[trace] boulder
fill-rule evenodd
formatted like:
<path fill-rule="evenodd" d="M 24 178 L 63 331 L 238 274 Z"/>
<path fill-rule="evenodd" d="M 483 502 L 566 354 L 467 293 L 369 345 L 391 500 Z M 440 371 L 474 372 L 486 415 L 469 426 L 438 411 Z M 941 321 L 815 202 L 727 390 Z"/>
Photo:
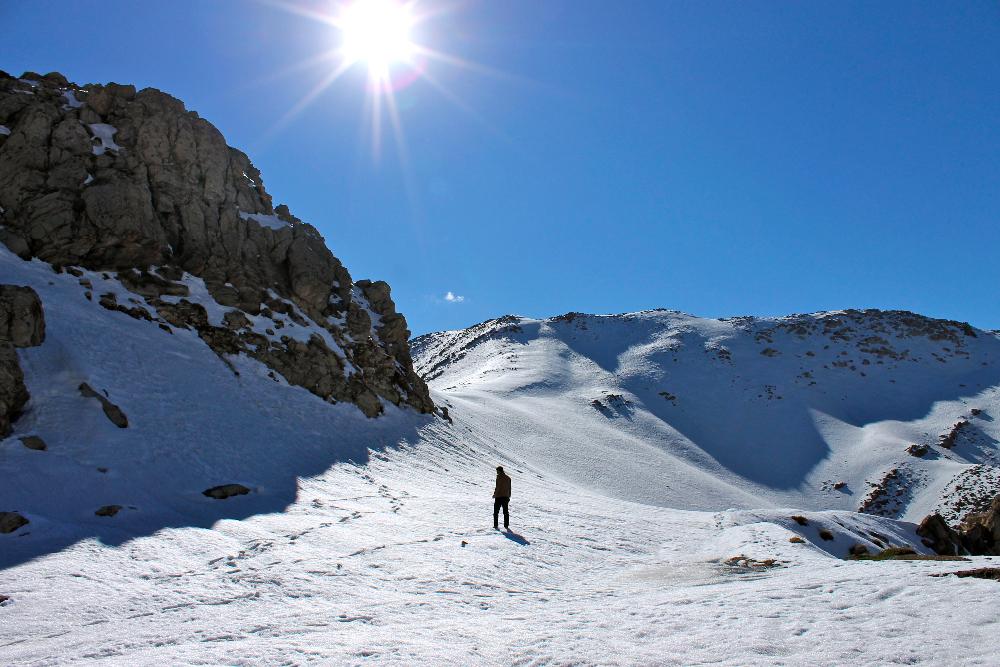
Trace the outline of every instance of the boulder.
<path fill-rule="evenodd" d="M 47 451 L 47 445 L 41 437 L 33 435 L 27 436 L 21 437 L 20 440 L 25 447 L 32 450 L 41 451 Z"/>
<path fill-rule="evenodd" d="M 190 302 L 184 298 L 176 303 L 167 303 L 156 300 L 151 302 L 157 310 L 157 314 L 167 322 L 175 327 L 184 329 L 193 328 L 198 330 L 209 326 L 207 313 L 202 305 Z"/>
<path fill-rule="evenodd" d="M 121 409 L 102 394 L 96 391 L 88 384 L 85 382 L 79 385 L 79 390 L 82 396 L 86 398 L 96 398 L 100 403 L 104 413 L 111 422 L 120 428 L 128 428 L 128 420 L 126 415 Z"/>
<path fill-rule="evenodd" d="M 923 544 L 941 555 L 959 555 L 962 551 L 961 542 L 958 535 L 945 521 L 941 515 L 935 513 L 927 516 L 921 522 L 916 530 L 917 535 L 921 537 Z"/>
<path fill-rule="evenodd" d="M 11 533 L 28 524 L 29 520 L 17 512 L 10 511 L 6 512 L 0 512 L 0 533 L 5 534 Z"/>
<path fill-rule="evenodd" d="M 0 340 L 9 342 L 19 348 L 37 346 L 43 342 L 45 334 L 45 326 L 44 315 L 40 299 L 33 288 L 10 285 L 0 285 Z"/>
<path fill-rule="evenodd" d="M 127 289 L 142 296 L 159 297 L 166 295 L 184 297 L 189 296 L 189 290 L 186 285 L 167 280 L 157 275 L 144 270 L 131 269 L 117 273 L 117 277 Z"/>
<path fill-rule="evenodd" d="M 233 496 L 249 494 L 250 489 L 240 484 L 235 483 L 231 483 L 210 488 L 202 492 L 205 496 L 216 499 L 225 499 Z"/>
<path fill-rule="evenodd" d="M 23 373 L 20 367 L 16 349 L 9 342 L 0 342 L 0 437 L 6 437 L 11 431 L 12 424 L 20 415 L 29 399 L 29 394 L 25 385 Z"/>
<path fill-rule="evenodd" d="M 232 330 L 251 329 L 251 323 L 246 314 L 238 310 L 225 312 L 224 319 L 225 326 Z"/>

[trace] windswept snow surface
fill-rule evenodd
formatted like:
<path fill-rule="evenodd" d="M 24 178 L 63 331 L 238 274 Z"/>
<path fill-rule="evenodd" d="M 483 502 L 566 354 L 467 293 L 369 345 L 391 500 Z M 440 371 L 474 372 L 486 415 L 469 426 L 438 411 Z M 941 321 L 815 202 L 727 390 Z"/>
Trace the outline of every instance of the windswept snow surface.
<path fill-rule="evenodd" d="M 485 376 L 455 364 L 434 383 L 437 403 L 450 404 L 453 423 L 388 407 L 386 416 L 369 421 L 353 406 L 327 404 L 300 388 L 273 381 L 255 361 L 237 356 L 221 361 L 193 332 L 164 330 L 87 300 L 76 277 L 1 251 L 0 283 L 31 285 L 46 307 L 47 335 L 42 346 L 18 350 L 32 399 L 10 438 L 0 441 L 0 511 L 19 510 L 31 523 L 0 539 L 0 608 L 0 662 L 7 664 L 599 664 L 768 665 L 997 664 L 996 582 L 930 575 L 989 563 L 850 562 L 839 559 L 854 542 L 911 542 L 913 524 L 821 506 L 821 496 L 777 490 L 771 496 L 712 467 L 702 472 L 694 449 L 658 452 L 634 433 L 601 445 L 614 432 L 586 414 L 544 396 L 574 379 L 605 376 L 569 360 L 563 369 L 528 339 L 514 344 L 532 356 L 513 361 L 497 353 Z M 495 532 L 491 526 L 493 468 L 500 463 L 513 476 L 512 533 Z M 76 387 L 85 380 L 127 413 L 130 427 L 119 430 Z M 238 482 L 252 493 L 219 501 L 201 495 L 207 487 Z M 622 425 L 640 421 L 638 400 L 609 408 Z M 672 491 L 657 492 L 637 474 L 652 466 Z M 735 556 L 779 561 L 773 569 L 726 564 Z M 44 437 L 48 451 L 27 450 L 17 438 L 33 433 Z M 807 511 L 778 508 L 785 496 L 809 501 Z M 652 493 L 640 503 L 626 499 L 628 479 L 639 479 L 635 496 Z M 546 454 L 543 439 L 526 440 L 542 425 L 555 453 Z M 709 512 L 678 510 L 683 494 Z M 94 516 L 98 506 L 122 505 L 116 517 Z M 612 473 L 629 459 L 616 448 L 630 446 L 638 461 Z M 507 392 L 512 407 L 503 411 L 495 392 Z M 108 291 L 115 280 L 86 274 Z M 641 357 L 629 355 L 630 368 L 643 368 Z"/>

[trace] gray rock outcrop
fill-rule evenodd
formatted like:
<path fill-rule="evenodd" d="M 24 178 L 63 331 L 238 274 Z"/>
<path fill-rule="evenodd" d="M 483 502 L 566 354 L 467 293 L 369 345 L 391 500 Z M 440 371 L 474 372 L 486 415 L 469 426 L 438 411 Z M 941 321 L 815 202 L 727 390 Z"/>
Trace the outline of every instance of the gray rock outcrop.
<path fill-rule="evenodd" d="M 329 402 L 352 401 L 370 417 L 382 413 L 384 401 L 430 413 L 434 409 L 426 386 L 413 370 L 405 318 L 396 311 L 386 282 L 353 281 L 349 272 L 329 250 L 317 230 L 293 216 L 286 205 L 274 206 L 257 170 L 244 153 L 228 146 L 220 132 L 178 100 L 156 89 L 117 84 L 76 86 L 57 73 L 16 78 L 0 72 L 0 122 L 10 133 L 0 133 L 0 241 L 23 259 L 38 258 L 58 268 L 76 266 L 115 273 L 122 284 L 159 314 L 161 328 L 169 332 L 170 325 L 194 329 L 221 356 L 244 352 Z M 187 298 L 185 275 L 200 277 L 214 300 L 231 311 L 274 320 L 262 328 L 276 335 L 240 330 L 240 316 L 228 316 L 223 327 L 207 322 Z M 141 319 L 153 319 L 145 308 L 104 300 L 101 305 Z M 316 337 L 281 336 L 286 320 L 317 329 Z"/>

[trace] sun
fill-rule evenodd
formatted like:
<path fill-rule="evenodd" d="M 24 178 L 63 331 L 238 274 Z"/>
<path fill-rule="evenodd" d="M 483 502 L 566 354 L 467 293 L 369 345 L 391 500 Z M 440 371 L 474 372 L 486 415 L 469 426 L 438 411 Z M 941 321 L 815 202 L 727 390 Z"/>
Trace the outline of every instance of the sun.
<path fill-rule="evenodd" d="M 352 64 L 363 63 L 367 65 L 371 76 L 384 77 L 392 65 L 408 63 L 414 54 L 415 46 L 411 39 L 410 33 L 415 21 L 409 5 L 397 0 L 356 0 L 345 7 L 337 22 L 342 34 L 341 50 L 345 61 Z"/>
<path fill-rule="evenodd" d="M 401 163 L 406 165 L 408 151 L 403 130 L 403 116 L 412 105 L 402 106 L 397 98 L 413 85 L 425 83 L 437 91 L 448 101 L 480 122 L 485 122 L 431 72 L 431 63 L 505 77 L 503 73 L 432 47 L 425 40 L 433 40 L 436 31 L 426 26 L 461 5 L 451 0 L 260 0 L 331 28 L 329 49 L 290 68 L 289 74 L 316 64 L 328 69 L 309 91 L 285 113 L 277 125 L 281 127 L 321 96 L 323 92 L 349 72 L 362 68 L 368 70 L 365 88 L 363 122 L 371 136 L 373 158 L 377 161 L 381 152 L 384 120 L 388 120 Z"/>

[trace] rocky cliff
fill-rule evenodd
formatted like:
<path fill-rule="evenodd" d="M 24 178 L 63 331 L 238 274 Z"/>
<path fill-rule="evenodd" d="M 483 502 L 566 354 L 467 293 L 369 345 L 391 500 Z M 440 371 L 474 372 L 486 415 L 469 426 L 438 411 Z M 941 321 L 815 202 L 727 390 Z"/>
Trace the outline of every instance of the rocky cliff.
<path fill-rule="evenodd" d="M 192 329 L 222 358 L 242 353 L 255 358 L 286 379 L 331 402 L 351 401 L 371 418 L 381 413 L 385 402 L 429 412 L 434 409 L 425 384 L 412 370 L 405 317 L 396 312 L 387 283 L 353 279 L 347 269 L 334 257 L 315 228 L 292 215 L 286 205 L 274 206 L 258 171 L 243 152 L 228 146 L 220 132 L 174 97 L 152 88 L 137 91 L 132 85 L 73 84 L 60 74 L 10 76 L 0 71 L 0 241 L 24 260 L 38 259 L 80 277 L 80 287 L 96 304 L 158 325 L 166 336 L 178 328 Z M 100 294 L 82 270 L 105 272 Z M 123 289 L 107 289 L 107 279 Z"/>

